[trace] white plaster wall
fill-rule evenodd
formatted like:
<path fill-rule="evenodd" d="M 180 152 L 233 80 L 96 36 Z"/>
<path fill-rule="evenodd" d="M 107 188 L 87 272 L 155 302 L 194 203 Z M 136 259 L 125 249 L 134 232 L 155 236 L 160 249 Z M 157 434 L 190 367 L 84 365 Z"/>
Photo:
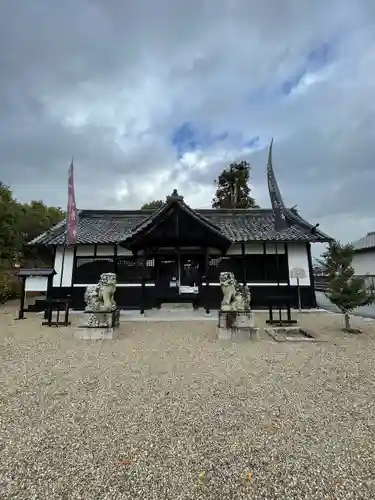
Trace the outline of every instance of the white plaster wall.
<path fill-rule="evenodd" d="M 285 247 L 284 243 L 267 243 L 266 246 L 266 253 L 269 254 L 276 254 L 276 253 L 280 254 L 284 254 L 285 252 Z"/>
<path fill-rule="evenodd" d="M 310 284 L 309 262 L 308 259 L 307 247 L 305 243 L 288 243 L 288 262 L 289 272 L 294 268 L 300 268 L 305 269 L 306 277 L 300 280 L 300 286 L 309 286 Z M 297 285 L 297 278 L 290 278 L 290 283 L 293 287 Z"/>
<path fill-rule="evenodd" d="M 95 247 L 94 245 L 78 245 L 77 248 L 76 253 L 77 257 L 90 257 L 94 255 L 94 251 Z"/>
<path fill-rule="evenodd" d="M 71 286 L 72 282 L 72 278 L 74 258 L 74 252 L 73 248 L 67 247 L 65 250 L 65 256 L 63 260 L 64 247 L 60 244 L 56 249 L 54 268 L 57 274 L 53 277 L 53 287 L 60 287 L 61 274 L 62 268 L 62 262 L 64 259 L 64 265 L 62 286 L 67 287 Z"/>
<path fill-rule="evenodd" d="M 114 255 L 115 247 L 114 245 L 97 245 L 97 255 L 98 257 L 107 256 L 112 256 Z"/>
<path fill-rule="evenodd" d="M 131 250 L 128 249 L 121 246 L 117 246 L 117 255 L 120 256 L 131 256 L 132 254 Z"/>
<path fill-rule="evenodd" d="M 78 245 L 77 247 L 77 251 L 76 253 L 77 257 L 89 257 L 94 256 L 95 250 L 95 245 Z M 97 249 L 96 256 L 100 257 L 105 256 L 113 256 L 114 254 L 114 250 L 115 246 L 113 245 L 97 245 Z"/>
<path fill-rule="evenodd" d="M 44 276 L 28 276 L 25 281 L 25 291 L 28 292 L 47 292 L 48 278 Z"/>
<path fill-rule="evenodd" d="M 364 276 L 368 274 L 371 275 L 375 275 L 375 250 L 371 251 L 362 252 L 364 253 L 359 252 L 354 255 L 353 261 L 353 265 L 356 275 L 360 276 Z"/>
<path fill-rule="evenodd" d="M 263 254 L 263 244 L 258 242 L 252 243 L 245 243 L 245 254 Z M 279 254 L 285 254 L 285 248 L 283 243 L 266 243 L 266 254 L 276 254 L 276 247 Z M 241 255 L 242 253 L 241 244 L 236 243 L 231 245 L 225 255 Z M 221 254 L 219 250 L 213 248 L 209 248 L 210 255 L 214 255 Z"/>

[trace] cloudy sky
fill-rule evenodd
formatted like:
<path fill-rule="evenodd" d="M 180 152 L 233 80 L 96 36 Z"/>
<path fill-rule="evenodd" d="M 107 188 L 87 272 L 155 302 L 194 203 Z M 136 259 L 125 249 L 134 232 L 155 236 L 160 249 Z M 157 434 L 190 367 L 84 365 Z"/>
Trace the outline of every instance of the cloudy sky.
<path fill-rule="evenodd" d="M 268 143 L 274 136 L 274 167 L 286 204 L 298 206 L 301 215 L 333 236 L 345 241 L 356 239 L 375 228 L 375 5 L 374 0 L 64 0 L 0 0 L 0 180 L 11 186 L 19 200 L 43 199 L 45 203 L 66 206 L 67 174 L 70 158 L 74 153 L 77 206 L 81 208 L 137 208 L 149 200 L 163 198 L 176 187 L 193 207 L 209 207 L 214 191 L 213 181 L 223 167 L 234 161 L 245 159 L 251 162 L 253 194 L 261 206 L 270 207 L 265 176 Z"/>

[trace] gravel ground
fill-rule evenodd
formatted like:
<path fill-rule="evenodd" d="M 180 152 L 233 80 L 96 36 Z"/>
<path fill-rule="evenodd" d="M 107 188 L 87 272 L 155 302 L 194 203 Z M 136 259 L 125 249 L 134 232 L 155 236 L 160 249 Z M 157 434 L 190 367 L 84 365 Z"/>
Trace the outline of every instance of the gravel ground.
<path fill-rule="evenodd" d="M 265 335 L 258 341 L 237 344 L 215 340 L 215 323 L 186 322 L 176 323 L 128 323 L 122 325 L 120 339 L 112 341 L 81 341 L 74 338 L 75 328 L 65 329 L 41 328 L 40 317 L 30 314 L 26 321 L 14 322 L 15 309 L 0 309 L 0 499 L 171 500 L 224 499 L 375 499 L 375 423 L 374 419 L 375 363 L 375 323 L 354 318 L 353 325 L 364 329 L 363 335 L 351 336 L 338 331 L 342 321 L 338 315 L 321 313 L 301 315 L 301 325 L 321 331 L 331 343 L 275 343 Z"/>

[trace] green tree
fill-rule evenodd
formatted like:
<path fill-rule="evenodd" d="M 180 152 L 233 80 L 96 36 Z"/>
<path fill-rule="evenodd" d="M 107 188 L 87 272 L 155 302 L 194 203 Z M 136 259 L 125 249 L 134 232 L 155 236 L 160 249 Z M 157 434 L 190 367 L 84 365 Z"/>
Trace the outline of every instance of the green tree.
<path fill-rule="evenodd" d="M 352 264 L 354 253 L 353 247 L 349 244 L 343 245 L 338 242 L 332 242 L 322 256 L 318 261 L 321 266 L 328 277 L 328 287 L 325 292 L 325 294 L 331 302 L 337 306 L 344 315 L 345 325 L 345 331 L 356 332 L 351 328 L 350 321 L 350 314 L 355 308 L 363 306 L 370 305 L 375 299 L 375 292 L 373 286 L 367 287 L 365 279 L 355 276 L 355 272 Z"/>
<path fill-rule="evenodd" d="M 160 208 L 160 207 L 164 205 L 164 202 L 161 200 L 154 200 L 150 202 L 145 204 L 141 207 L 141 210 L 152 209 L 156 210 Z"/>
<path fill-rule="evenodd" d="M 24 262 L 28 262 L 31 266 L 47 264 L 52 264 L 52 257 L 51 252 L 47 249 L 42 249 L 27 245 L 27 243 L 37 236 L 53 227 L 54 225 L 63 220 L 66 214 L 61 208 L 48 206 L 41 201 L 32 201 L 28 203 L 20 204 L 20 208 L 22 215 L 18 228 L 20 239 L 22 243 L 21 250 L 21 257 Z"/>
<path fill-rule="evenodd" d="M 42 201 L 33 201 L 23 204 L 18 202 L 14 197 L 11 189 L 0 181 L 0 302 L 15 297 L 19 290 L 19 283 L 16 276 L 15 263 L 21 263 L 33 267 L 52 263 L 52 255 L 50 250 L 37 248 L 26 245 L 32 238 L 49 229 L 66 216 L 60 208 L 46 206 Z"/>
<path fill-rule="evenodd" d="M 254 198 L 251 197 L 249 184 L 251 167 L 249 163 L 245 161 L 241 161 L 240 163 L 233 163 L 228 168 L 224 169 L 215 182 L 216 186 L 216 191 L 215 196 L 212 201 L 212 208 L 253 208 L 257 207 Z"/>
<path fill-rule="evenodd" d="M 0 181 L 0 266 L 4 266 L 4 263 L 12 262 L 16 259 L 22 245 L 18 229 L 21 218 L 21 213 L 20 206 L 14 198 L 11 189 Z"/>

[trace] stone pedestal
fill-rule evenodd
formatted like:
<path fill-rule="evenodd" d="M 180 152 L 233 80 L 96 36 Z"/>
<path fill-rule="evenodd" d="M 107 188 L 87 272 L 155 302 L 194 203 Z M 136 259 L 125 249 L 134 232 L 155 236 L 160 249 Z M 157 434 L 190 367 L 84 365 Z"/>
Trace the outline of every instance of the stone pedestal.
<path fill-rule="evenodd" d="M 252 311 L 246 312 L 220 311 L 219 314 L 219 319 L 217 329 L 218 339 L 223 340 L 249 340 L 258 339 L 259 328 L 255 328 L 255 319 Z"/>
<path fill-rule="evenodd" d="M 76 337 L 82 340 L 112 340 L 118 337 L 117 336 L 116 332 L 113 328 L 107 327 L 97 327 L 95 328 L 91 327 L 83 326 L 78 328 Z"/>
<path fill-rule="evenodd" d="M 111 311 L 84 311 L 85 316 L 82 321 L 83 324 L 79 326 L 76 336 L 82 340 L 111 340 L 117 338 L 117 332 L 119 325 L 119 321 L 120 313 L 118 309 Z M 99 316 L 100 322 L 101 323 L 98 327 L 91 319 L 94 313 L 95 314 L 94 319 Z M 108 322 L 109 326 L 105 326 L 105 322 Z"/>

